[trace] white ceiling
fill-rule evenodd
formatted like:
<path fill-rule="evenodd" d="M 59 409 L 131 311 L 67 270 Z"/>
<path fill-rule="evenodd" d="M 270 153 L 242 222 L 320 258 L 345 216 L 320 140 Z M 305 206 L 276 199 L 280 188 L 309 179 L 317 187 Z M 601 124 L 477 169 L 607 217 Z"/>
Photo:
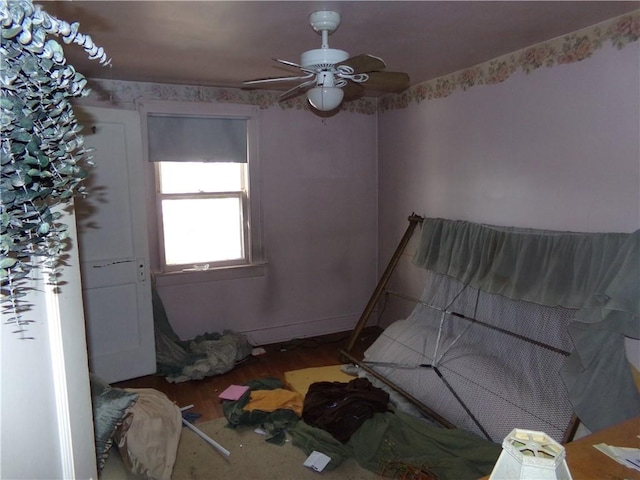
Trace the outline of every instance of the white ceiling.
<path fill-rule="evenodd" d="M 592 1 L 326 1 L 44 1 L 45 10 L 63 20 L 80 22 L 80 32 L 91 35 L 95 42 L 105 48 L 112 60 L 112 68 L 102 68 L 95 62 L 90 62 L 78 47 L 66 48 L 68 61 L 87 77 L 210 86 L 240 87 L 243 80 L 294 74 L 273 61 L 274 57 L 298 63 L 302 51 L 320 47 L 321 38 L 308 24 L 308 15 L 317 10 L 336 10 L 342 15 L 342 24 L 329 38 L 330 47 L 348 51 L 351 55 L 369 53 L 384 58 L 388 71 L 403 71 L 410 75 L 413 85 L 579 29 L 640 8 L 640 2 Z"/>

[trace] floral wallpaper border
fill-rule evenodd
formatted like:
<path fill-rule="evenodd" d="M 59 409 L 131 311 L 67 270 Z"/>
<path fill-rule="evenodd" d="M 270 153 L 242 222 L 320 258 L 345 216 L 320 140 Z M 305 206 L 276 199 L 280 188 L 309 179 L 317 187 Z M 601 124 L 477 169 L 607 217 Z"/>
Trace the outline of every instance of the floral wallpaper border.
<path fill-rule="evenodd" d="M 276 92 L 261 90 L 244 90 L 237 88 L 231 88 L 170 84 L 90 78 L 88 82 L 91 90 L 89 95 L 82 103 L 110 104 L 124 107 L 135 103 L 138 99 L 172 101 L 197 102 L 210 102 L 252 105 L 265 109 L 277 105 L 284 109 L 308 110 L 309 107 L 304 96 L 297 97 L 285 102 L 278 102 L 278 97 L 281 92 Z M 365 114 L 375 114 L 377 110 L 377 102 L 375 98 L 365 98 L 345 103 L 341 104 L 341 111 L 346 111 Z"/>
<path fill-rule="evenodd" d="M 364 114 L 368 114 L 406 108 L 413 102 L 419 103 L 426 100 L 444 98 L 457 91 L 465 91 L 475 86 L 501 83 L 518 71 L 529 73 L 544 66 L 549 67 L 581 61 L 591 56 L 609 40 L 614 47 L 619 49 L 640 38 L 640 10 L 512 53 L 472 67 L 412 86 L 401 94 L 393 94 L 378 98 L 365 98 L 344 102 L 341 106 L 341 111 Z M 255 105 L 264 110 L 278 104 L 283 109 L 309 110 L 308 103 L 303 95 L 284 102 L 278 102 L 279 92 L 260 90 L 244 90 L 236 88 L 193 86 L 100 79 L 90 79 L 91 92 L 87 100 L 121 105 L 134 103 L 141 98 L 156 100 L 230 103 Z"/>
<path fill-rule="evenodd" d="M 595 51 L 603 47 L 608 40 L 618 50 L 640 38 L 640 10 L 566 35 L 502 56 L 481 64 L 410 87 L 404 93 L 388 95 L 379 99 L 378 111 L 386 111 L 405 108 L 412 102 L 419 103 L 426 100 L 444 98 L 459 90 L 465 91 L 478 85 L 491 85 L 501 83 L 518 71 L 529 73 L 543 66 L 549 67 L 581 61 L 592 56 Z"/>

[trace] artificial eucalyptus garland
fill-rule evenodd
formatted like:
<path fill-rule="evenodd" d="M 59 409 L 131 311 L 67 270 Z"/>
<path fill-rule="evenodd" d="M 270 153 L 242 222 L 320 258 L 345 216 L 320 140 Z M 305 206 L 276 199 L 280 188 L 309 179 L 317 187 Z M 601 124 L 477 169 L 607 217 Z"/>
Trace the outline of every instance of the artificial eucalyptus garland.
<path fill-rule="evenodd" d="M 3 320 L 22 338 L 31 338 L 26 334 L 28 325 L 34 322 L 23 315 L 32 307 L 26 299 L 34 269 L 45 268 L 50 282 L 55 284 L 67 238 L 67 229 L 55 207 L 69 203 L 75 192 L 85 193 L 81 183 L 87 174 L 82 165 L 91 165 L 89 149 L 85 148 L 70 100 L 88 94 L 86 78 L 66 63 L 63 48 L 52 36 L 59 37 L 66 44 L 75 43 L 82 46 L 90 58 L 106 66 L 109 62 L 102 48 L 95 45 L 90 36 L 78 32 L 78 23 L 69 24 L 50 15 L 30 0 L 0 0 L 0 129 L 1 133 L 0 158 L 1 173 L 0 186 L 0 273 Z"/>

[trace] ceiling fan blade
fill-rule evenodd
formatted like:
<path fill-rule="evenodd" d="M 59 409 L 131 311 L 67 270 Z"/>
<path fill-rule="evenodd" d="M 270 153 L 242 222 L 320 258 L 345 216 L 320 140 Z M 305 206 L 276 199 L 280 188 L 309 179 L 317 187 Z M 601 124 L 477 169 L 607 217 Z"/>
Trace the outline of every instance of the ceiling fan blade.
<path fill-rule="evenodd" d="M 284 65 L 302 70 L 303 71 L 310 74 L 314 74 L 315 72 L 311 69 L 309 69 L 293 62 L 285 60 L 274 58 L 273 59 L 273 60 Z"/>
<path fill-rule="evenodd" d="M 302 68 L 301 65 L 297 64 L 293 62 L 276 58 L 273 58 L 273 60 L 279 63 L 296 68 Z"/>
<path fill-rule="evenodd" d="M 408 74 L 400 72 L 381 72 L 372 72 L 368 73 L 369 79 L 364 83 L 364 87 L 368 90 L 371 90 L 388 93 L 399 93 L 406 89 L 410 86 L 410 79 Z"/>
<path fill-rule="evenodd" d="M 310 88 L 315 85 L 316 81 L 315 78 L 311 80 L 303 83 L 294 87 L 283 93 L 279 97 L 279 101 L 284 101 L 299 95 Z"/>
<path fill-rule="evenodd" d="M 343 87 L 344 95 L 344 101 L 354 100 L 363 97 L 365 92 L 365 88 L 362 84 L 354 82 L 350 80 L 347 80 L 347 84 Z"/>
<path fill-rule="evenodd" d="M 353 68 L 355 74 L 361 73 L 365 73 L 382 70 L 386 69 L 386 64 L 381 58 L 368 54 L 361 54 L 347 59 L 337 64 L 337 66 L 344 65 Z"/>
<path fill-rule="evenodd" d="M 278 77 L 274 77 L 259 79 L 252 80 L 241 82 L 245 85 L 252 85 L 268 83 L 281 82 L 300 80 L 304 80 L 313 77 L 313 73 L 308 73 L 310 74 L 300 76 Z"/>

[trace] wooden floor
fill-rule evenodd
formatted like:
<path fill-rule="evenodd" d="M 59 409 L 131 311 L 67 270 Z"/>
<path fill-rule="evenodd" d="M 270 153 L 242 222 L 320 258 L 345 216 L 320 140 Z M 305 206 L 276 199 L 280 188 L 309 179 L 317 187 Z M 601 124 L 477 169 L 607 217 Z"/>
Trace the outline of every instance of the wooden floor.
<path fill-rule="evenodd" d="M 218 394 L 232 384 L 241 384 L 247 381 L 267 377 L 273 377 L 284 380 L 284 372 L 306 368 L 334 365 L 343 363 L 339 351 L 346 348 L 352 332 L 345 332 L 318 337 L 290 341 L 285 343 L 263 346 L 267 353 L 257 356 L 251 356 L 226 373 L 197 380 L 179 383 L 170 383 L 163 377 L 152 375 L 113 384 L 114 387 L 125 388 L 152 388 L 163 392 L 180 407 L 191 405 L 195 406 L 189 411 L 201 415 L 199 421 L 206 421 L 223 417 L 222 409 Z M 381 329 L 376 327 L 364 328 L 350 353 L 354 358 L 361 359 L 365 350 L 380 335 Z"/>

